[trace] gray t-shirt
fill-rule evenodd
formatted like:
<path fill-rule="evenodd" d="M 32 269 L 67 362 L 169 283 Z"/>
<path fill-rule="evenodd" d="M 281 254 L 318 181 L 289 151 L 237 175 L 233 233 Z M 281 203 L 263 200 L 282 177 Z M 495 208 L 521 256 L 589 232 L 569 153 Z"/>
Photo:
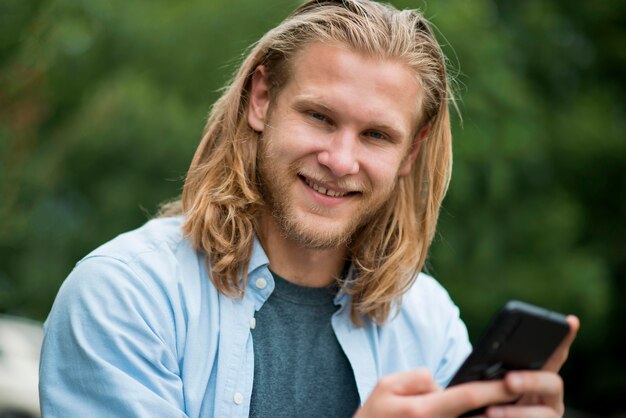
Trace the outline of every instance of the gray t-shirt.
<path fill-rule="evenodd" d="M 338 308 L 333 302 L 338 289 L 334 286 L 323 288 L 302 287 L 289 282 L 273 273 L 275 281 L 275 290 L 256 314 L 256 326 L 252 331 L 254 350 L 254 379 L 249 417 L 277 418 L 284 417 L 352 417 L 359 405 L 359 397 L 352 368 L 337 340 L 331 326 L 331 318 Z"/>

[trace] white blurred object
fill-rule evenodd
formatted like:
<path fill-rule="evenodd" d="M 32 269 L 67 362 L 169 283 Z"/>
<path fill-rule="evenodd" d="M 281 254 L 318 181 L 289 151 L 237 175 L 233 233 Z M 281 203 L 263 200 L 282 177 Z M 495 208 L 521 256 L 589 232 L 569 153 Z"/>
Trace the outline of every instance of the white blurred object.
<path fill-rule="evenodd" d="M 38 395 L 38 372 L 40 351 L 43 337 L 42 325 L 36 321 L 5 315 L 0 315 L 0 417 L 39 418 L 40 414 Z"/>

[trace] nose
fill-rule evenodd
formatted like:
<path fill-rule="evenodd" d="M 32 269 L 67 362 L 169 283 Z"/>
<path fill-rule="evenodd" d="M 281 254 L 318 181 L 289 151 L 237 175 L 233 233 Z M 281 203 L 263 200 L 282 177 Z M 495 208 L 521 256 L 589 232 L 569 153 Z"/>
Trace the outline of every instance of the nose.
<path fill-rule="evenodd" d="M 358 138 L 358 135 L 345 131 L 338 131 L 333 136 L 332 140 L 327 142 L 323 150 L 318 153 L 318 162 L 328 168 L 335 176 L 340 177 L 358 173 L 359 169 L 359 164 L 355 155 Z"/>

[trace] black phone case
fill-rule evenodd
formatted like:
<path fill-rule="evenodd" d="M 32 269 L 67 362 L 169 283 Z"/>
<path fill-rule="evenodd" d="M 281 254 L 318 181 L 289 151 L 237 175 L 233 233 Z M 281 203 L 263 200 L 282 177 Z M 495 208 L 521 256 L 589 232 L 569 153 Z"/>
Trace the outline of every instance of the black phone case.
<path fill-rule="evenodd" d="M 471 381 L 500 379 L 504 377 L 507 372 L 513 370 L 536 370 L 542 368 L 552 354 L 568 333 L 569 327 L 565 316 L 530 304 L 518 301 L 509 301 L 494 318 L 484 334 L 475 346 L 474 350 L 461 366 L 451 381 L 448 386 L 452 386 Z M 466 412 L 462 417 L 478 415 L 484 412 L 484 408 Z"/>

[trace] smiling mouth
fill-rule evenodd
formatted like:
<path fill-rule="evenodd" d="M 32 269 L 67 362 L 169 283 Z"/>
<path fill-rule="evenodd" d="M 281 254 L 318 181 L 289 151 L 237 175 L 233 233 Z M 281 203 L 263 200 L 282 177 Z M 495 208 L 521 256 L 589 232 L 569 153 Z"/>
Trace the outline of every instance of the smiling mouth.
<path fill-rule="evenodd" d="M 305 184 L 317 192 L 324 195 L 332 197 L 343 197 L 357 193 L 358 192 L 352 192 L 348 191 L 348 192 L 333 190 L 322 186 L 316 183 L 307 177 L 300 175 L 298 176 L 302 179 Z"/>

